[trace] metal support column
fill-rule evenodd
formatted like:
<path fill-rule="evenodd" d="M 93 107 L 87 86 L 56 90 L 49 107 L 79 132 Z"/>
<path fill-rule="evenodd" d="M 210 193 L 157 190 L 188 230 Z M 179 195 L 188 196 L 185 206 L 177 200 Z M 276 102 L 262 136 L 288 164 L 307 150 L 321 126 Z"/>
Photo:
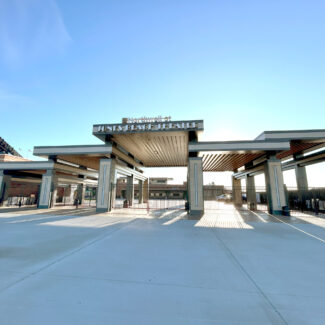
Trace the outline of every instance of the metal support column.
<path fill-rule="evenodd" d="M 247 175 L 246 178 L 246 188 L 247 204 L 247 208 L 253 211 L 256 210 L 257 206 L 256 191 L 255 187 L 255 183 L 254 176 L 251 176 Z"/>
<path fill-rule="evenodd" d="M 190 157 L 188 165 L 188 191 L 189 213 L 189 217 L 192 219 L 200 219 L 204 212 L 203 184 L 203 174 L 202 157 Z"/>
<path fill-rule="evenodd" d="M 100 159 L 99 173 L 98 184 L 97 194 L 96 209 L 97 212 L 106 212 L 110 211 L 112 207 L 111 194 L 115 176 L 115 159 Z"/>
<path fill-rule="evenodd" d="M 129 203 L 129 206 L 131 206 L 133 205 L 134 195 L 134 177 L 132 174 L 131 176 L 127 176 L 127 181 L 126 196 Z"/>
<path fill-rule="evenodd" d="M 242 196 L 241 181 L 240 179 L 236 179 L 233 175 L 232 180 L 232 188 L 233 204 L 237 207 L 241 207 L 242 205 Z"/>
<path fill-rule="evenodd" d="M 284 184 L 282 170 L 281 161 L 276 158 L 275 156 L 271 156 L 266 162 L 264 166 L 265 177 L 265 181 L 267 193 L 268 207 L 268 213 L 276 215 L 290 215 L 289 209 L 287 205 Z"/>
<path fill-rule="evenodd" d="M 139 180 L 138 185 L 138 200 L 139 204 L 142 204 L 143 202 L 143 181 L 141 180 Z"/>
<path fill-rule="evenodd" d="M 5 205 L 8 199 L 9 190 L 11 182 L 11 176 L 7 175 L 5 175 L 3 170 L 0 170 L 0 206 L 1 206 Z"/>
<path fill-rule="evenodd" d="M 306 168 L 305 166 L 299 166 L 298 163 L 295 167 L 296 182 L 298 191 L 299 202 L 301 210 L 304 210 L 306 203 L 306 195 L 308 191 L 308 181 L 307 177 Z"/>
<path fill-rule="evenodd" d="M 147 179 L 144 181 L 143 190 L 143 201 L 144 203 L 148 203 L 149 201 L 149 179 Z"/>
<path fill-rule="evenodd" d="M 45 209 L 47 209 L 51 207 L 52 198 L 52 194 L 55 188 L 55 171 L 53 170 L 47 170 L 47 172 L 42 176 L 42 180 L 41 187 L 39 195 L 38 208 Z"/>

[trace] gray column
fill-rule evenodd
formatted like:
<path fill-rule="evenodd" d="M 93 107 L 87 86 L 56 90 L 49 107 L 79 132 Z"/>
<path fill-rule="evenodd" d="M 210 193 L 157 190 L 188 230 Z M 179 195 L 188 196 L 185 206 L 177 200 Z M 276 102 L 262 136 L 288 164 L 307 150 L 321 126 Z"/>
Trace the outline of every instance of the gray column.
<path fill-rule="evenodd" d="M 134 193 L 134 177 L 132 174 L 131 176 L 127 176 L 126 192 L 126 196 L 129 203 L 129 206 L 131 206 L 133 205 Z"/>
<path fill-rule="evenodd" d="M 232 188 L 233 204 L 237 207 L 241 207 L 242 205 L 242 196 L 241 181 L 240 179 L 236 179 L 233 175 L 232 178 Z"/>
<path fill-rule="evenodd" d="M 48 209 L 51 205 L 52 194 L 55 188 L 55 172 L 52 170 L 48 170 L 44 175 L 43 173 L 41 187 L 39 195 L 38 208 L 43 208 Z"/>
<path fill-rule="evenodd" d="M 144 203 L 148 203 L 149 199 L 149 179 L 147 179 L 144 181 L 143 190 L 143 201 Z"/>
<path fill-rule="evenodd" d="M 257 207 L 256 193 L 254 176 L 251 176 L 247 175 L 246 178 L 246 188 L 247 204 L 247 208 L 254 211 Z"/>
<path fill-rule="evenodd" d="M 112 183 L 111 200 L 111 208 L 114 208 L 116 199 L 117 183 L 117 172 L 115 169 L 112 179 Z"/>
<path fill-rule="evenodd" d="M 75 194 L 76 189 L 77 191 L 77 185 L 73 184 L 71 184 L 66 190 L 66 198 L 65 203 L 70 204 L 74 204 Z"/>
<path fill-rule="evenodd" d="M 304 209 L 305 205 L 306 197 L 308 190 L 308 181 L 307 177 L 306 168 L 305 166 L 299 166 L 298 163 L 295 167 L 295 171 L 297 187 L 298 191 L 299 200 L 301 205 L 301 209 Z"/>
<path fill-rule="evenodd" d="M 296 165 L 295 167 L 296 181 L 298 190 L 308 190 L 308 181 L 307 177 L 306 168 L 307 167 L 303 166 Z"/>
<path fill-rule="evenodd" d="M 105 212 L 110 211 L 112 207 L 111 196 L 112 186 L 114 181 L 115 171 L 115 159 L 100 159 L 99 173 L 97 193 L 96 208 L 96 212 Z"/>
<path fill-rule="evenodd" d="M 141 180 L 139 180 L 138 185 L 138 200 L 139 204 L 142 204 L 143 202 L 143 181 Z"/>
<path fill-rule="evenodd" d="M 83 184 L 78 184 L 77 187 L 77 199 L 79 200 L 79 204 L 83 204 L 84 202 L 85 190 L 86 186 Z"/>
<path fill-rule="evenodd" d="M 204 211 L 203 183 L 203 176 L 202 157 L 190 157 L 188 164 L 188 191 L 189 213 L 189 217 L 195 219 L 199 219 L 203 215 Z"/>
<path fill-rule="evenodd" d="M 54 207 L 56 205 L 57 195 L 57 184 L 54 180 L 53 182 L 52 189 L 53 189 L 51 195 L 51 200 L 50 207 Z"/>
<path fill-rule="evenodd" d="M 264 166 L 265 177 L 265 181 L 267 193 L 268 207 L 268 213 L 276 215 L 289 215 L 289 211 L 287 205 L 284 186 L 283 176 L 282 172 L 281 161 L 274 156 L 267 160 Z"/>
<path fill-rule="evenodd" d="M 6 205 L 8 198 L 9 190 L 11 182 L 11 176 L 7 175 L 4 174 L 2 170 L 0 170 L 0 206 Z"/>

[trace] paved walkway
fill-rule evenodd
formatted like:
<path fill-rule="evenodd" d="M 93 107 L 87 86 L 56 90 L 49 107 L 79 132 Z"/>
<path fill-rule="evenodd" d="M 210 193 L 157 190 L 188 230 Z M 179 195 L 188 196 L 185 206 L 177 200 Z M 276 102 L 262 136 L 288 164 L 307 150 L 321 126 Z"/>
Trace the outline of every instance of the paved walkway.
<path fill-rule="evenodd" d="M 120 211 L 110 214 L 96 214 L 91 207 L 77 210 L 62 208 L 50 211 L 6 209 L 0 210 L 0 325 L 73 324 L 155 325 L 160 324 L 195 325 L 208 324 L 325 324 L 325 222 L 323 218 L 303 215 L 292 218 L 275 218 L 265 213 L 252 213 L 248 211 L 237 211 L 232 206 L 224 205 L 220 210 L 207 210 L 205 217 L 199 221 L 186 220 L 183 211 L 161 211 L 147 215 L 146 211 L 124 214 Z"/>

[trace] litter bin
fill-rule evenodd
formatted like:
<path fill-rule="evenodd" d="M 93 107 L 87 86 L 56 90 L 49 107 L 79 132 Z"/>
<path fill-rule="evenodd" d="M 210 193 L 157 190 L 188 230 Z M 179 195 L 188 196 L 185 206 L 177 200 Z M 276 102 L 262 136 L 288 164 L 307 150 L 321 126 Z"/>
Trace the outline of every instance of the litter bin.
<path fill-rule="evenodd" d="M 249 204 L 249 208 L 251 211 L 255 211 L 256 210 L 256 206 L 254 202 L 250 202 Z"/>
<path fill-rule="evenodd" d="M 283 206 L 282 209 L 282 215 L 285 216 L 290 216 L 290 210 L 288 206 Z"/>
<path fill-rule="evenodd" d="M 129 206 L 129 204 L 128 200 L 124 200 L 123 204 L 123 208 L 128 208 Z"/>

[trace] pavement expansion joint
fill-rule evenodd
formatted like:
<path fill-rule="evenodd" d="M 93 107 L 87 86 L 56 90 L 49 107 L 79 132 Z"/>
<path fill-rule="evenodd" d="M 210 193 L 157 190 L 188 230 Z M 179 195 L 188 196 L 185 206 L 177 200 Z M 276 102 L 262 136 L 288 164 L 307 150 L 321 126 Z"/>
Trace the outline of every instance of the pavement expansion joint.
<path fill-rule="evenodd" d="M 280 321 L 284 324 L 289 324 L 283 316 L 275 306 L 267 295 L 250 275 L 246 269 L 244 267 L 239 261 L 231 250 L 222 239 L 218 236 L 217 232 L 212 229 L 212 233 L 213 232 L 215 237 L 221 244 L 225 249 L 229 256 L 233 262 L 245 276 L 253 285 L 256 289 L 257 291 L 264 300 L 271 308 L 277 316 L 279 320 Z"/>
<path fill-rule="evenodd" d="M 325 240 L 308 232 L 303 230 L 298 227 L 288 223 L 280 219 L 273 215 L 267 213 L 269 216 L 274 218 L 284 224 L 285 224 L 290 227 L 300 232 L 305 234 L 306 235 L 311 237 L 323 243 L 325 243 Z"/>
<path fill-rule="evenodd" d="M 6 286 L 0 290 L 1 293 L 19 284 L 25 280 L 30 278 L 38 274 L 52 266 L 64 260 L 68 257 L 73 255 L 82 250 L 90 246 L 91 246 L 100 241 L 115 234 L 117 232 L 128 226 L 138 220 L 139 219 L 134 219 L 129 222 L 112 231 L 107 231 L 103 234 L 102 234 L 98 237 L 86 243 L 80 247 L 60 257 L 45 265 L 39 269 L 34 271 L 12 283 Z"/>
<path fill-rule="evenodd" d="M 233 292 L 232 288 L 228 290 L 226 289 L 221 289 L 217 287 L 209 286 L 201 286 L 185 284 L 169 283 L 156 282 L 149 279 L 148 281 L 131 280 L 123 279 L 116 279 L 103 277 L 83 276 L 70 275 L 46 274 L 42 274 L 42 277 L 55 278 L 59 278 L 66 279 L 64 278 L 75 279 L 96 280 L 103 281 L 119 283 L 124 283 L 128 284 L 129 283 L 141 285 L 155 286 L 170 287 L 187 288 L 194 289 L 201 289 L 214 291 L 225 292 Z M 244 290 L 236 290 L 236 292 L 249 294 L 254 295 L 256 294 L 256 291 Z"/>

